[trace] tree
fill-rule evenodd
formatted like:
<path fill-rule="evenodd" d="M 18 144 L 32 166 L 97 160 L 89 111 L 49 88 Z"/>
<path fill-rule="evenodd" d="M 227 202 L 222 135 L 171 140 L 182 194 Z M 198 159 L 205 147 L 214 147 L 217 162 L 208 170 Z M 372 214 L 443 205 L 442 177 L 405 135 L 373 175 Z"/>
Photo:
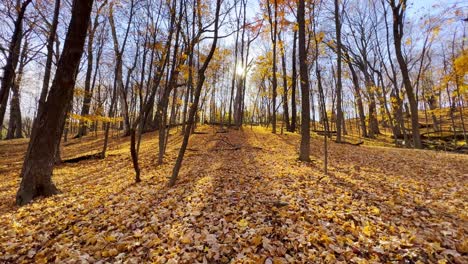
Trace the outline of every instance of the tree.
<path fill-rule="evenodd" d="M 84 90 L 84 97 L 80 115 L 81 115 L 82 119 L 80 119 L 79 129 L 78 133 L 75 137 L 81 137 L 87 134 L 87 126 L 86 121 L 82 118 L 86 118 L 89 114 L 94 86 L 94 82 L 92 82 L 93 65 L 94 55 L 94 49 L 93 51 L 94 44 L 94 40 L 97 29 L 100 23 L 99 18 L 103 8 L 107 4 L 107 0 L 101 3 L 96 12 L 96 14 L 88 30 L 87 59 L 87 65 L 85 81 Z M 99 66 L 99 53 L 95 67 L 98 68 Z"/>
<path fill-rule="evenodd" d="M 114 2 L 110 3 L 109 14 L 109 22 L 111 29 L 113 44 L 115 60 L 115 74 L 118 97 L 120 99 L 121 107 L 123 108 L 122 112 L 123 116 L 124 132 L 124 136 L 130 135 L 130 122 L 127 98 L 126 87 L 123 80 L 123 55 L 126 47 L 130 29 L 131 24 L 133 20 L 134 14 L 134 8 L 135 4 L 133 0 L 131 0 L 130 7 L 130 14 L 125 31 L 124 38 L 121 47 L 118 39 L 116 25 L 114 18 L 114 14 L 113 10 L 114 6 Z"/>
<path fill-rule="evenodd" d="M 21 205 L 27 204 L 36 197 L 41 196 L 49 196 L 57 193 L 58 191 L 51 178 L 57 146 L 60 141 L 66 111 L 72 99 L 76 77 L 80 60 L 82 55 L 93 2 L 93 0 L 81 0 L 73 2 L 72 15 L 64 45 L 63 51 L 57 66 L 57 68 L 47 100 L 44 106 L 44 111 L 38 116 L 37 125 L 29 144 L 30 151 L 26 155 L 23 167 L 24 174 L 16 198 L 16 204 Z"/>
<path fill-rule="evenodd" d="M 342 138 L 343 110 L 342 112 L 342 72 L 341 63 L 342 59 L 341 36 L 341 16 L 340 11 L 339 0 L 334 0 L 334 7 L 335 5 L 334 13 L 336 32 L 336 49 L 337 59 L 336 57 L 337 65 L 337 80 L 336 84 L 337 102 L 337 118 L 336 122 L 337 132 L 336 140 L 338 143 L 341 142 Z"/>
<path fill-rule="evenodd" d="M 61 0 L 56 0 L 55 2 L 53 19 L 51 23 L 49 23 L 50 27 L 49 28 L 49 32 L 46 45 L 47 51 L 46 61 L 44 74 L 42 87 L 39 102 L 38 109 L 38 113 L 42 112 L 43 106 L 46 100 L 48 92 L 50 79 L 53 60 L 54 50 L 54 44 L 56 37 L 58 24 L 59 22 L 59 17 Z"/>
<path fill-rule="evenodd" d="M 402 0 L 398 1 L 398 3 L 394 0 L 390 0 L 389 3 L 392 10 L 393 18 L 393 33 L 395 52 L 402 76 L 403 82 L 407 95 L 410 107 L 411 116 L 411 120 L 413 143 L 415 148 L 422 148 L 422 145 L 419 127 L 418 104 L 410 78 L 409 73 L 408 66 L 403 54 L 402 47 L 402 41 L 404 33 L 404 21 L 405 13 L 407 6 L 407 0 Z"/>
<path fill-rule="evenodd" d="M 300 84 L 302 100 L 301 101 L 301 133 L 300 152 L 299 159 L 302 161 L 310 161 L 310 115 L 309 86 L 309 82 L 307 58 L 306 43 L 305 20 L 305 0 L 299 0 L 298 3 L 297 13 L 298 31 L 299 52 Z"/>
<path fill-rule="evenodd" d="M 219 18 L 221 6 L 221 0 L 216 0 L 216 8 L 214 22 L 214 34 L 212 43 L 208 54 L 205 60 L 202 65 L 198 71 L 198 77 L 197 82 L 194 93 L 194 101 L 190 108 L 189 116 L 186 128 L 184 132 L 182 144 L 175 164 L 173 170 L 170 180 L 168 185 L 171 187 L 175 185 L 182 163 L 188 143 L 190 135 L 192 131 L 192 127 L 194 124 L 196 114 L 198 110 L 198 105 L 202 88 L 205 80 L 205 73 L 213 56 L 215 52 L 218 40 L 219 22 L 220 18 Z"/>
<path fill-rule="evenodd" d="M 24 42 L 19 61 L 18 71 L 16 74 L 16 78 L 12 86 L 12 97 L 10 103 L 10 115 L 8 129 L 6 139 L 22 138 L 22 121 L 20 105 L 20 88 L 24 72 L 24 69 L 28 61 L 29 46 L 29 42 L 27 38 Z"/>
<path fill-rule="evenodd" d="M 297 70 L 296 65 L 297 65 L 296 61 L 297 53 L 296 55 L 297 45 L 297 31 L 295 28 L 294 31 L 293 43 L 292 62 L 292 70 L 291 91 L 291 127 L 290 125 L 291 132 L 296 132 L 297 118 L 296 98 L 297 78 Z"/>
<path fill-rule="evenodd" d="M 0 131 L 3 124 L 10 89 L 15 79 L 15 70 L 17 66 L 19 60 L 20 52 L 20 48 L 23 35 L 23 22 L 25 15 L 26 10 L 28 6 L 32 0 L 25 0 L 19 7 L 19 0 L 17 3 L 18 14 L 16 19 L 14 23 L 14 29 L 12 37 L 9 46 L 8 50 L 8 54 L 4 68 L 4 72 L 3 77 L 1 81 L 0 92 Z"/>
<path fill-rule="evenodd" d="M 271 5 L 270 0 L 267 0 L 266 6 L 268 13 L 268 20 L 270 24 L 270 36 L 272 43 L 272 54 L 273 58 L 272 65 L 272 115 L 271 119 L 272 125 L 272 132 L 276 134 L 276 114 L 277 108 L 276 110 L 277 87 L 277 67 L 276 63 L 277 57 L 277 47 L 278 25 L 278 17 L 277 13 L 278 11 L 278 7 L 277 0 L 273 0 L 273 11 Z"/>
<path fill-rule="evenodd" d="M 287 69 L 285 51 L 284 43 L 281 38 L 281 34 L 278 35 L 281 49 L 280 51 L 281 55 L 282 70 L 283 88 L 283 112 L 284 118 L 283 118 L 286 128 L 287 131 L 291 131 L 291 126 L 289 118 L 288 97 L 288 85 L 287 78 L 288 80 L 287 73 Z"/>

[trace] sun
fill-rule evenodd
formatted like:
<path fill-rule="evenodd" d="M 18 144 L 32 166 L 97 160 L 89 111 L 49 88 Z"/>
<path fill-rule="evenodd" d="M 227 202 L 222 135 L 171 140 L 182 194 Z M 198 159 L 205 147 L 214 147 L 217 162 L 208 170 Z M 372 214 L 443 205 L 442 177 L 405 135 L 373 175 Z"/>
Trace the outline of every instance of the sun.
<path fill-rule="evenodd" d="M 244 75 L 245 73 L 245 68 L 242 64 L 238 64 L 236 67 L 236 74 L 240 76 Z"/>

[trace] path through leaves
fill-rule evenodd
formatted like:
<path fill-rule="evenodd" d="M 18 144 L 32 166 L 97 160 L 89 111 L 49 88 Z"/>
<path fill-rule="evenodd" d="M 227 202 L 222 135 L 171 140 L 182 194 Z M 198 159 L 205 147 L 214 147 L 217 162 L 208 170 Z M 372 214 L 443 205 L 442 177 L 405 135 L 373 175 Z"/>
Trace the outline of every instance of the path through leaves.
<path fill-rule="evenodd" d="M 126 139 L 114 139 L 109 156 L 104 160 L 92 160 L 59 166 L 54 172 L 54 180 L 63 193 L 20 208 L 14 207 L 14 195 L 19 182 L 17 178 L 22 163 L 13 161 L 22 155 L 26 146 L 24 140 L 0 145 L 2 156 L 0 188 L 0 262 L 14 263 L 27 262 L 44 263 L 54 261 L 58 263 L 94 262 L 163 263 L 369 263 L 393 262 L 402 263 L 468 263 L 467 218 L 468 156 L 424 151 L 330 144 L 330 175 L 323 175 L 321 139 L 317 138 L 312 142 L 313 161 L 310 165 L 296 160 L 299 136 L 293 134 L 275 135 L 258 128 L 216 134 L 213 128 L 201 127 L 206 134 L 193 134 L 178 184 L 173 188 L 167 188 L 166 184 L 180 144 L 180 137 L 175 134 L 171 136 L 165 165 L 155 167 L 157 143 L 155 134 L 145 134 L 141 151 L 143 183 L 133 185 L 133 173 Z M 63 152 L 66 158 L 99 148 L 101 141 L 91 137 L 85 140 L 68 143 Z"/>

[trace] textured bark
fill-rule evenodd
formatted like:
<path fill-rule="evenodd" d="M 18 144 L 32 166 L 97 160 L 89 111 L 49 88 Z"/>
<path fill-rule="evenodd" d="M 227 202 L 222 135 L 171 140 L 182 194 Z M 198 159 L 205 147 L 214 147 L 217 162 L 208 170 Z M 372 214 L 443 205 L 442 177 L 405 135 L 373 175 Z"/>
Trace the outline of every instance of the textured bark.
<path fill-rule="evenodd" d="M 235 43 L 234 50 L 234 64 L 231 82 L 230 96 L 229 101 L 228 123 L 230 126 L 232 123 L 232 118 L 233 106 L 235 109 L 234 102 L 234 94 L 236 82 L 237 75 L 238 59 L 238 46 L 239 34 L 239 30 L 237 30 L 236 33 Z M 237 13 L 237 5 L 235 5 L 236 13 L 236 22 L 237 20 L 236 28 L 240 28 L 240 15 L 243 9 L 239 9 L 239 13 Z"/>
<path fill-rule="evenodd" d="M 131 22 L 132 24 L 133 16 L 134 1 L 131 0 L 130 15 L 127 26 L 123 42 L 120 48 L 114 20 L 113 11 L 113 3 L 110 4 L 109 18 L 109 22 L 111 29 L 115 59 L 115 72 L 117 89 L 118 97 L 120 101 L 120 105 L 122 108 L 123 120 L 123 124 L 124 136 L 130 135 L 130 123 L 127 99 L 127 96 L 123 79 L 123 53 L 125 49 L 129 33 Z"/>
<path fill-rule="evenodd" d="M 43 106 L 46 100 L 48 92 L 52 66 L 54 50 L 54 42 L 56 37 L 58 24 L 59 23 L 58 19 L 59 17 L 61 0 L 55 0 L 54 14 L 50 28 L 49 34 L 47 40 L 46 49 L 47 47 L 47 56 L 46 60 L 44 76 L 43 81 L 40 98 L 39 100 L 38 113 L 42 112 Z"/>
<path fill-rule="evenodd" d="M 292 63 L 292 72 L 291 93 L 291 124 L 290 128 L 292 133 L 296 131 L 297 122 L 297 118 L 296 97 L 297 77 L 296 62 L 296 58 L 297 36 L 297 30 L 295 30 L 294 33 L 293 42 Z"/>
<path fill-rule="evenodd" d="M 342 109 L 342 79 L 341 75 L 342 75 L 341 61 L 342 57 L 341 36 L 341 20 L 340 15 L 339 0 L 334 0 L 334 7 L 335 5 L 334 13 L 336 33 L 336 39 L 337 43 L 336 47 L 337 59 L 336 58 L 337 64 L 337 81 L 336 85 L 337 101 L 337 121 L 336 119 L 337 132 L 336 141 L 341 143 L 342 137 L 343 114 Z"/>
<path fill-rule="evenodd" d="M 182 5 L 179 10 L 177 25 L 175 33 L 173 52 L 171 64 L 171 68 L 167 69 L 171 72 L 167 76 L 170 80 L 167 80 L 159 103 L 157 107 L 157 112 L 159 128 L 159 138 L 158 143 L 159 149 L 158 160 L 158 164 L 162 164 L 165 151 L 166 147 L 167 123 L 169 99 L 172 90 L 176 87 L 177 81 L 180 71 L 180 67 L 185 61 L 185 59 L 178 60 L 179 54 L 179 42 L 181 27 L 181 20 L 183 12 Z M 176 2 L 173 2 L 173 10 L 171 20 L 172 21 L 171 32 L 168 34 L 172 37 L 175 20 Z"/>
<path fill-rule="evenodd" d="M 394 40 L 395 52 L 397 59 L 402 75 L 404 85 L 407 95 L 410 107 L 411 116 L 411 120 L 413 143 L 415 148 L 422 148 L 422 144 L 421 140 L 419 127 L 418 104 L 416 100 L 416 96 L 410 79 L 408 67 L 407 63 L 403 55 L 402 46 L 402 40 L 404 32 L 403 30 L 404 26 L 404 22 L 403 20 L 406 8 L 407 0 L 400 0 L 397 5 L 396 0 L 390 0 L 390 5 L 392 10 L 393 16 L 393 32 Z"/>
<path fill-rule="evenodd" d="M 182 133 L 184 133 L 186 126 L 189 99 L 192 93 L 193 89 L 193 78 L 194 54 L 194 50 L 195 44 L 193 40 L 190 40 L 188 46 L 189 46 L 188 65 L 188 78 L 187 83 L 188 83 L 186 92 L 185 94 L 183 111 L 182 116 Z M 196 35 L 195 34 L 195 23 L 192 23 L 191 32 L 192 30 L 192 36 Z M 233 88 L 232 86 L 230 101 L 231 99 L 230 104 L 229 115 L 231 115 L 231 108 Z M 192 14 L 192 19 L 195 20 L 196 14 L 196 12 L 194 8 Z M 229 118 L 229 124 L 231 121 L 230 116 Z M 234 69 L 234 73 L 235 75 L 235 71 Z"/>
<path fill-rule="evenodd" d="M 359 118 L 359 122 L 361 129 L 361 135 L 364 137 L 368 137 L 367 131 L 366 124 L 364 109 L 362 100 L 361 89 L 360 89 L 358 76 L 353 66 L 349 61 L 348 64 L 351 73 L 353 84 L 354 91 L 357 105 Z"/>
<path fill-rule="evenodd" d="M 270 35 L 272 43 L 272 57 L 273 55 L 272 62 L 272 110 L 271 108 L 272 113 L 271 118 L 272 128 L 272 132 L 276 134 L 276 115 L 277 109 L 276 110 L 277 87 L 277 47 L 277 29 L 278 25 L 277 20 L 277 10 L 278 12 L 277 0 L 273 0 L 273 13 L 271 7 L 270 0 L 267 0 L 268 17 L 271 29 Z"/>
<path fill-rule="evenodd" d="M 93 70 L 94 50 L 93 52 L 94 37 L 98 27 L 99 23 L 98 19 L 101 11 L 107 1 L 104 1 L 98 9 L 92 23 L 89 28 L 88 40 L 87 49 L 87 67 L 85 79 L 83 104 L 82 105 L 80 114 L 82 117 L 86 117 L 89 115 L 94 85 L 95 84 L 91 82 Z M 81 137 L 86 135 L 88 131 L 87 123 L 83 120 L 80 120 L 79 125 L 79 129 L 76 137 Z M 98 60 L 96 60 L 96 68 L 98 67 L 99 59 L 99 53 L 98 56 Z"/>
<path fill-rule="evenodd" d="M 281 56 L 282 64 L 283 94 L 283 109 L 284 121 L 286 128 L 287 131 L 291 131 L 291 127 L 289 117 L 288 96 L 287 75 L 286 66 L 286 62 L 284 44 L 282 46 Z M 279 38 L 279 39 L 281 43 L 281 38 Z M 279 37 L 281 36 L 280 34 Z"/>
<path fill-rule="evenodd" d="M 246 78 L 245 73 L 245 68 L 248 61 L 244 58 L 245 44 L 245 36 L 246 14 L 246 5 L 245 1 L 241 1 L 242 6 L 241 7 L 243 20 L 242 27 L 241 41 L 240 50 L 240 64 L 243 70 L 242 74 L 235 73 L 239 75 L 237 77 L 236 94 L 234 102 L 234 123 L 237 128 L 239 128 L 242 126 L 243 114 L 243 101 L 244 103 L 243 97 L 245 86 L 245 82 Z"/>
<path fill-rule="evenodd" d="M 380 134 L 380 131 L 378 125 L 377 113 L 377 109 L 374 89 L 376 88 L 375 84 L 370 75 L 369 75 L 367 70 L 368 70 L 366 66 L 362 66 L 360 67 L 364 75 L 365 83 L 366 88 L 368 96 L 368 113 L 369 111 L 368 120 L 369 120 L 368 135 L 371 138 L 375 138 L 375 135 Z"/>
<path fill-rule="evenodd" d="M 6 139 L 23 138 L 22 131 L 22 118 L 20 106 L 20 87 L 23 73 L 24 63 L 21 63 L 19 69 L 15 83 L 13 85 L 12 90 L 13 94 L 12 98 L 10 102 L 10 116 L 8 130 L 6 137 Z"/>
<path fill-rule="evenodd" d="M 20 48 L 23 35 L 23 23 L 25 12 L 27 7 L 31 2 L 31 0 L 26 0 L 19 8 L 17 17 L 14 24 L 14 29 L 12 37 L 8 50 L 8 55 L 5 64 L 4 69 L 3 76 L 1 80 L 0 93 L 0 132 L 3 125 L 10 90 L 14 82 L 15 78 L 15 70 L 18 64 L 19 58 Z"/>
<path fill-rule="evenodd" d="M 22 118 L 20 104 L 20 88 L 24 71 L 24 68 L 27 62 L 29 49 L 29 42 L 26 40 L 23 45 L 21 52 L 21 57 L 19 61 L 18 73 L 16 75 L 16 79 L 12 86 L 12 94 L 13 96 L 10 102 L 10 115 L 8 129 L 6 139 L 23 138 L 22 131 Z"/>
<path fill-rule="evenodd" d="M 302 106 L 301 119 L 301 135 L 300 152 L 299 159 L 302 161 L 310 161 L 310 116 L 309 93 L 309 81 L 307 59 L 306 43 L 305 30 L 305 0 L 299 0 L 297 13 L 297 17 L 299 29 L 298 31 L 299 35 L 299 55 L 300 77 L 300 85 L 302 98 L 301 102 Z"/>
<path fill-rule="evenodd" d="M 76 76 L 77 71 L 83 51 L 87 28 L 89 21 L 93 0 L 81 0 L 73 2 L 72 15 L 64 45 L 63 52 L 58 63 L 57 69 L 54 80 L 52 84 L 48 98 L 44 106 L 44 111 L 39 115 L 34 135 L 30 140 L 30 150 L 26 155 L 23 167 L 24 172 L 19 190 L 16 197 L 16 204 L 21 205 L 27 204 L 36 197 L 53 195 L 58 191 L 51 179 L 57 147 L 59 143 L 66 113 L 69 104 L 72 99 Z"/>
<path fill-rule="evenodd" d="M 140 173 L 140 169 L 138 161 L 138 153 L 136 149 L 136 132 L 134 128 L 131 128 L 130 131 L 131 142 L 130 143 L 130 150 L 133 164 L 135 172 L 135 182 L 137 183 L 141 182 Z"/>
<path fill-rule="evenodd" d="M 197 84 L 195 88 L 194 101 L 190 108 L 190 112 L 186 129 L 184 133 L 182 144 L 175 164 L 173 170 L 170 180 L 168 184 L 170 187 L 174 186 L 177 180 L 178 176 L 187 147 L 192 128 L 194 124 L 195 119 L 198 109 L 198 105 L 202 88 L 206 77 L 205 73 L 212 58 L 216 49 L 218 38 L 219 21 L 219 17 L 221 5 L 221 0 L 216 0 L 216 9 L 214 25 L 214 35 L 212 44 L 209 53 L 200 69 L 198 71 L 198 75 Z"/>

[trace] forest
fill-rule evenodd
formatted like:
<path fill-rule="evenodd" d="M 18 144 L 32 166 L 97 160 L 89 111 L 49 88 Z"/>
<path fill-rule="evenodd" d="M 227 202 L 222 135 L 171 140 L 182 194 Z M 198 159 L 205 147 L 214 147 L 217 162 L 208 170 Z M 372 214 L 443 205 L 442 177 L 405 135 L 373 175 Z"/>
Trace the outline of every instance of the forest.
<path fill-rule="evenodd" d="M 468 55 L 468 3 L 454 0 L 13 0 L 1 0 L 0 13 L 0 263 L 444 263 L 468 264 Z"/>

